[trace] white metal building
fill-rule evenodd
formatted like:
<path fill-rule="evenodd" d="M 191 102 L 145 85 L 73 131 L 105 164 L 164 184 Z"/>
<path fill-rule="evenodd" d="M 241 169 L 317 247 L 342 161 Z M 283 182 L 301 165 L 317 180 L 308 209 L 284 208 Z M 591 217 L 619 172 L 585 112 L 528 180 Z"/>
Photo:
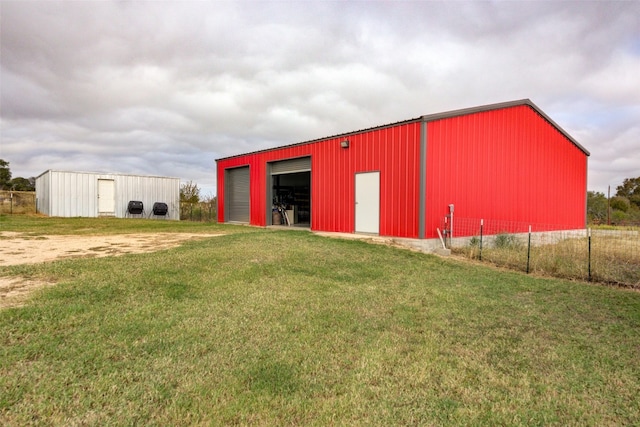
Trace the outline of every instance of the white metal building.
<path fill-rule="evenodd" d="M 179 220 L 180 179 L 171 177 L 147 176 L 119 174 L 61 171 L 49 170 L 36 177 L 36 200 L 38 212 L 49 216 L 64 217 L 156 217 L 152 210 L 154 203 L 163 203 L 167 205 L 167 214 L 162 217 L 173 220 Z M 144 211 L 141 215 L 129 214 L 128 207 L 131 201 L 143 201 Z"/>

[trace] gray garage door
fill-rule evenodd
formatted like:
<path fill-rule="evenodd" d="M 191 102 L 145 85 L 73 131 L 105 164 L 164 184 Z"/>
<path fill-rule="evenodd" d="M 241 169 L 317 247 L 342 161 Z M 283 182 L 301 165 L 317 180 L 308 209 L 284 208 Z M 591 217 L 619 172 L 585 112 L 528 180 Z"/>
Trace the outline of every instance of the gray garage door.
<path fill-rule="evenodd" d="M 226 185 L 225 194 L 226 200 L 225 204 L 226 210 L 225 221 L 241 222 L 246 223 L 250 223 L 250 179 L 249 166 L 227 170 L 225 179 Z"/>

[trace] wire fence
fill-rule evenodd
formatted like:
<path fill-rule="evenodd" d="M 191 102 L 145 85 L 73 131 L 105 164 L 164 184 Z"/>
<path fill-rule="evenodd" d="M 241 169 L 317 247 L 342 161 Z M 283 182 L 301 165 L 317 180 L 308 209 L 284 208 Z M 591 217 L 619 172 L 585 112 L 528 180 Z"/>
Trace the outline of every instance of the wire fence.
<path fill-rule="evenodd" d="M 470 258 L 522 271 L 564 278 L 600 282 L 619 285 L 640 289 L 640 227 L 619 227 L 614 229 L 592 228 L 572 230 L 562 230 L 562 226 L 481 219 L 456 218 L 453 227 L 443 221 L 444 239 L 448 247 L 455 253 L 464 255 Z"/>
<path fill-rule="evenodd" d="M 35 192 L 10 191 L 0 190 L 0 214 L 35 214 L 37 211 L 36 196 Z"/>
<path fill-rule="evenodd" d="M 180 202 L 180 219 L 182 220 L 202 222 L 213 222 L 217 221 L 217 204 L 215 198 L 213 201 L 207 202 L 198 202 L 194 203 L 188 202 Z"/>

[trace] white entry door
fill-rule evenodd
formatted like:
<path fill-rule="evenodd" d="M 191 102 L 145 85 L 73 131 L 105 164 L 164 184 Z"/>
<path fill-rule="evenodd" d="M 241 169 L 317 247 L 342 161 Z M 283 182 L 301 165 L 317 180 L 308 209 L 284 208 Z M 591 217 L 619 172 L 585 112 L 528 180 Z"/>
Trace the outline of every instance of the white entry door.
<path fill-rule="evenodd" d="M 114 180 L 98 179 L 98 216 L 115 216 L 115 199 Z"/>
<path fill-rule="evenodd" d="M 357 173 L 355 177 L 355 232 L 379 234 L 380 214 L 380 172 L 368 172 L 366 173 Z"/>

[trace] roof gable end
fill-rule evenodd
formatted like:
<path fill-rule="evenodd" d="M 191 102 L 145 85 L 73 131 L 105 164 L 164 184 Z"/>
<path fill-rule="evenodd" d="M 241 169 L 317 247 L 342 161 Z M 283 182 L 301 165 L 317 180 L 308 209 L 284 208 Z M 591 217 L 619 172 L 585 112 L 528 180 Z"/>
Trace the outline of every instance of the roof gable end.
<path fill-rule="evenodd" d="M 536 105 L 529 99 L 524 99 L 513 101 L 493 104 L 438 113 L 422 116 L 420 120 L 427 122 L 451 118 L 461 116 L 484 112 L 521 106 L 527 106 L 534 110 L 539 115 L 550 124 L 565 137 L 584 153 L 585 155 L 590 156 L 590 152 L 579 143 L 567 132 L 554 121 Z"/>

